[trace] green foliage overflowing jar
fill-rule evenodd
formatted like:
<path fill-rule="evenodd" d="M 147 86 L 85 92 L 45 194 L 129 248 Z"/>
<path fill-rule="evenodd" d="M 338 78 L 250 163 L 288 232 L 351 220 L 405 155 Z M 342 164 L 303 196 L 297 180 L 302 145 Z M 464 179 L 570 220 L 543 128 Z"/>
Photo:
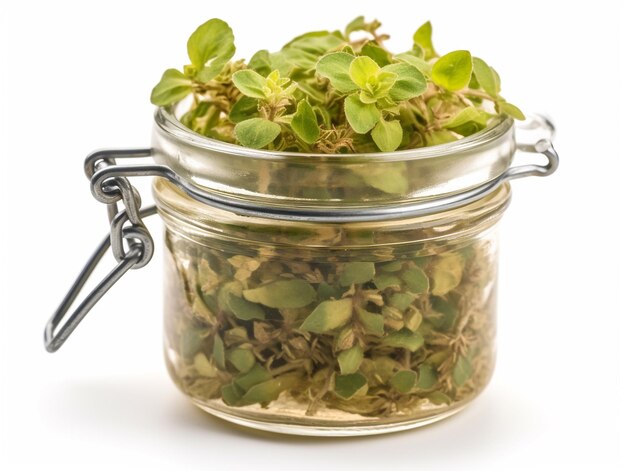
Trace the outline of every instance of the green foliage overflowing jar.
<path fill-rule="evenodd" d="M 155 176 L 153 191 L 158 212 L 165 224 L 165 358 L 172 380 L 199 407 L 221 418 L 255 428 L 304 435 L 359 435 L 397 431 L 430 423 L 460 411 L 485 388 L 493 372 L 495 355 L 497 272 L 497 225 L 510 200 L 509 180 L 530 175 L 550 175 L 559 161 L 549 140 L 553 127 L 542 117 L 527 118 L 500 95 L 500 78 L 493 68 L 464 50 L 439 56 L 433 48 L 429 22 L 416 31 L 410 51 L 395 55 L 386 50 L 379 23 L 357 18 L 342 32 L 317 31 L 297 37 L 276 54 L 261 50 L 247 62 L 231 60 L 235 51 L 232 32 L 224 21 L 213 19 L 199 27 L 188 40 L 189 64 L 181 71 L 169 69 L 151 93 L 157 106 L 151 150 L 96 152 L 85 164 L 97 199 L 109 205 L 112 233 L 90 262 L 91 269 L 110 245 L 120 264 L 63 326 L 60 321 L 78 292 L 73 288 L 46 329 L 46 345 L 51 352 L 57 349 L 94 303 L 125 271 L 148 263 L 153 243 L 141 219 L 154 211 L 140 208 L 138 193 L 127 181 L 131 176 Z M 546 155 L 546 165 L 511 166 L 517 150 Z M 533 143 L 519 143 L 514 118 L 543 135 Z M 118 165 L 116 158 L 151 157 L 156 165 Z"/>

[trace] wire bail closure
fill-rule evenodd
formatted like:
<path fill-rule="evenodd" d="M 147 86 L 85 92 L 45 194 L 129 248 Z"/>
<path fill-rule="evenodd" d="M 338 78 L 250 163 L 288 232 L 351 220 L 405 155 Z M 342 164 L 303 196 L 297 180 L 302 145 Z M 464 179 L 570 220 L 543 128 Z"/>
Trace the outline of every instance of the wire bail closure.
<path fill-rule="evenodd" d="M 458 193 L 420 202 L 373 207 L 345 208 L 296 208 L 267 205 L 263 206 L 235 198 L 208 192 L 183 178 L 167 166 L 154 164 L 124 165 L 117 164 L 118 159 L 150 158 L 154 153 L 151 148 L 95 151 L 84 160 L 85 173 L 91 184 L 91 191 L 95 199 L 107 205 L 110 231 L 91 256 L 57 309 L 47 323 L 44 332 L 44 344 L 47 351 L 54 352 L 59 349 L 86 315 L 104 295 L 127 271 L 144 267 L 151 260 L 154 250 L 154 242 L 142 219 L 157 213 L 155 205 L 141 209 L 141 196 L 129 181 L 130 177 L 150 176 L 165 178 L 196 200 L 214 207 L 245 216 L 253 216 L 283 220 L 328 223 L 379 221 L 403 217 L 414 217 L 452 209 L 480 199 L 507 181 L 530 176 L 548 176 L 555 172 L 559 163 L 559 158 L 551 142 L 555 127 L 545 116 L 533 115 L 524 129 L 547 131 L 548 135 L 531 144 L 517 142 L 516 149 L 522 152 L 541 154 L 548 158 L 546 163 L 512 166 L 496 178 L 477 187 Z M 68 315 L 69 310 L 109 247 L 118 263 L 84 299 L 72 313 Z M 123 210 L 117 206 L 121 201 Z"/>

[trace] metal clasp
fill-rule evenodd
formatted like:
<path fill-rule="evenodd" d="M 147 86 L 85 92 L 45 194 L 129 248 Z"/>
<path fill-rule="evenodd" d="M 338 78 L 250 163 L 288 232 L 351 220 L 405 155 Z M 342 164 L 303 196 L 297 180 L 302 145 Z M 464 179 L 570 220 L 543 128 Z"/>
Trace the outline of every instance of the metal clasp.
<path fill-rule="evenodd" d="M 137 149 L 135 150 L 108 150 L 95 152 L 86 158 L 85 165 L 85 173 L 91 181 L 92 192 L 99 201 L 106 203 L 111 228 L 110 232 L 98 246 L 57 309 L 46 325 L 44 333 L 44 344 L 47 351 L 54 352 L 59 349 L 87 314 L 102 297 L 128 270 L 141 268 L 151 260 L 154 250 L 154 242 L 142 219 L 156 213 L 156 207 L 152 206 L 141 209 L 141 199 L 138 192 L 124 176 L 114 175 L 103 179 L 98 177 L 105 169 L 116 165 L 116 159 L 125 158 L 150 157 L 152 153 L 151 149 Z M 110 246 L 118 263 L 85 298 L 68 317 L 67 313 L 92 273 L 107 251 Z M 120 200 L 125 208 L 119 211 L 118 204 Z"/>

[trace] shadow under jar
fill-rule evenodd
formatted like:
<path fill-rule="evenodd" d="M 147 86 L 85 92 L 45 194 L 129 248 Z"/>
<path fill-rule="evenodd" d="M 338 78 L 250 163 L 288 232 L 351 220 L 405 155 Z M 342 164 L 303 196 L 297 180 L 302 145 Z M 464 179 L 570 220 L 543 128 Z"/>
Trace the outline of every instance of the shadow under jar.
<path fill-rule="evenodd" d="M 158 210 L 165 224 L 165 355 L 169 373 L 179 388 L 200 408 L 226 420 L 265 430 L 306 435 L 353 435 L 382 433 L 424 425 L 458 412 L 484 389 L 493 371 L 495 358 L 497 263 L 496 227 L 511 197 L 508 179 L 529 175 L 548 175 L 557 165 L 510 167 L 515 150 L 546 151 L 549 141 L 533 146 L 516 145 L 512 120 L 500 120 L 484 131 L 450 144 L 385 154 L 352 155 L 308 155 L 253 150 L 206 139 L 187 130 L 165 109 L 157 111 L 153 145 L 155 160 L 198 188 L 228 204 L 208 205 L 193 198 L 165 178 L 156 178 L 152 187 Z"/>

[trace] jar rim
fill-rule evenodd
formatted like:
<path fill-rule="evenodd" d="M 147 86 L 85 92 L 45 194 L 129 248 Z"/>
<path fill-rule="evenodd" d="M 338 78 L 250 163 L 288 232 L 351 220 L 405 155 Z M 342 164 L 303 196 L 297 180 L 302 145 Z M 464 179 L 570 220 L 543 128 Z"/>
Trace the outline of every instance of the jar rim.
<path fill-rule="evenodd" d="M 358 163 L 377 162 L 404 161 L 435 158 L 441 156 L 470 151 L 493 142 L 508 132 L 514 125 L 514 120 L 510 117 L 503 115 L 495 117 L 492 124 L 480 131 L 452 142 L 429 146 L 389 152 L 382 152 L 335 154 L 276 151 L 272 150 L 255 149 L 225 142 L 204 136 L 185 126 L 176 116 L 176 111 L 173 106 L 157 108 L 154 114 L 154 121 L 160 131 L 169 136 L 188 145 L 207 151 L 213 151 L 245 157 L 266 160 L 297 160 L 306 159 L 337 160 L 344 161 L 348 159 Z"/>

